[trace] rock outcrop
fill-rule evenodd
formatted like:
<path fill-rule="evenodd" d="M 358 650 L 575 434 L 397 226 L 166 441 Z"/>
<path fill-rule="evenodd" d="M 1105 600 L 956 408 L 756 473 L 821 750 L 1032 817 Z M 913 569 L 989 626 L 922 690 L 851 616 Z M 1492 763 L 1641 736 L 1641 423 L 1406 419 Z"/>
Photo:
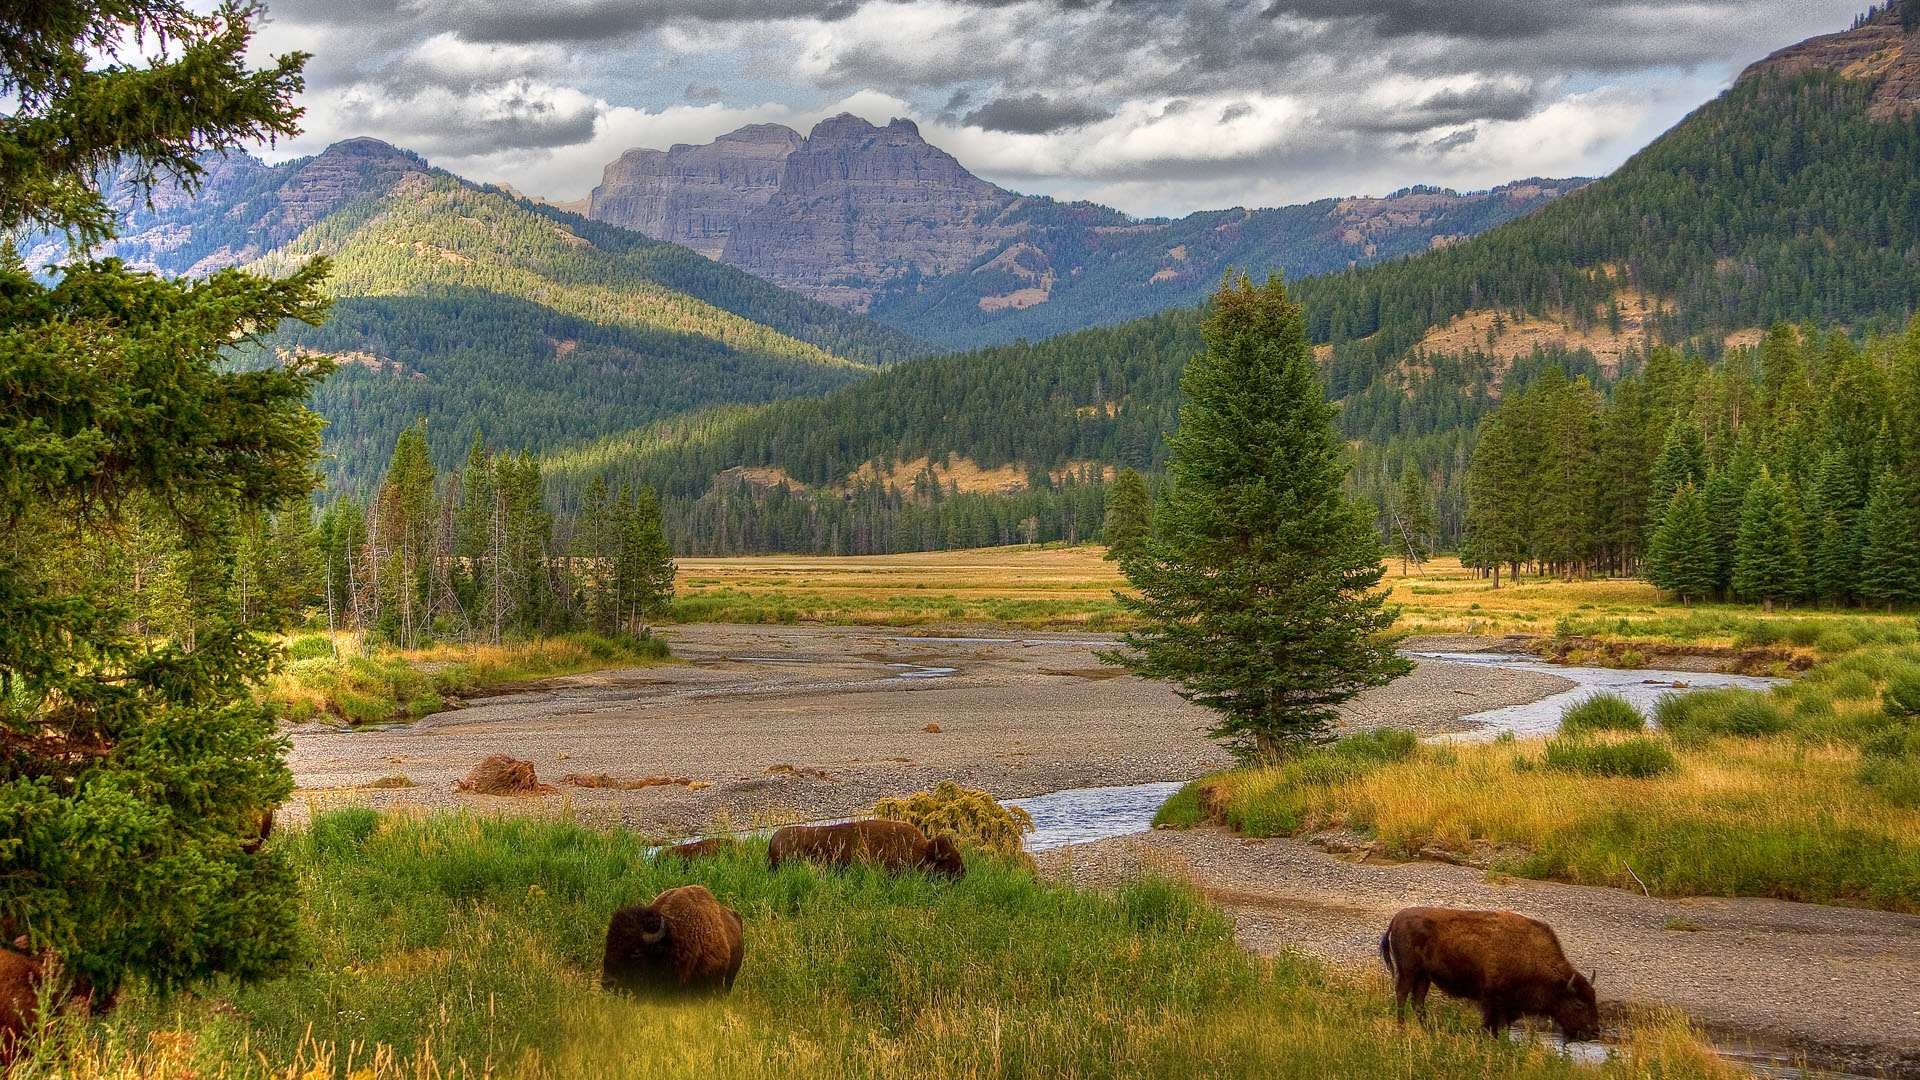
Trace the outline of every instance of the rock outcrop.
<path fill-rule="evenodd" d="M 787 158 L 777 193 L 735 228 L 722 253 L 722 260 L 779 284 L 853 310 L 864 310 L 878 287 L 901 275 L 940 275 L 965 268 L 989 246 L 1015 233 L 1002 215 L 1020 197 L 972 175 L 949 154 L 927 143 L 911 121 L 897 118 L 882 129 L 847 113 L 821 122 Z"/>
<path fill-rule="evenodd" d="M 784 162 L 804 142 L 797 132 L 775 123 L 744 127 L 704 145 L 677 144 L 669 150 L 633 149 L 605 167 L 601 184 L 589 195 L 586 216 L 637 230 L 653 238 L 681 244 L 712 258 L 719 258 L 734 228 L 768 202 L 779 189 Z"/>
<path fill-rule="evenodd" d="M 1881 120 L 1904 120 L 1920 114 L 1920 49 L 1914 48 L 1916 31 L 1920 31 L 1920 18 L 1909 19 L 1904 12 L 1908 4 L 1920 4 L 1920 0 L 1896 0 L 1861 25 L 1844 32 L 1813 38 L 1779 51 L 1749 67 L 1741 76 L 1742 80 L 1764 73 L 1791 75 L 1825 69 L 1850 79 L 1869 80 L 1876 84 L 1868 115 Z"/>

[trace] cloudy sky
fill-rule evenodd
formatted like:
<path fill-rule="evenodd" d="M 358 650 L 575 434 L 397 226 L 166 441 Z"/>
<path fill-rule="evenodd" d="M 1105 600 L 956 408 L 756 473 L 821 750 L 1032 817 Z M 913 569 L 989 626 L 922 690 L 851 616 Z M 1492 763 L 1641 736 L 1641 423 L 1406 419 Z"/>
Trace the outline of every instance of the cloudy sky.
<path fill-rule="evenodd" d="M 976 173 L 1016 190 L 1089 198 L 1144 215 L 1387 191 L 1417 182 L 1481 188 L 1525 176 L 1601 175 L 1727 84 L 1746 63 L 1807 36 L 1844 29 L 1867 0 L 269 0 L 261 51 L 309 50 L 306 134 L 271 151 L 273 159 L 313 152 L 340 138 L 370 134 L 416 150 L 459 174 L 563 200 L 587 193 L 605 163 L 629 147 L 705 141 L 748 122 L 775 121 L 800 129 L 845 110 L 879 123 L 904 115 Z"/>

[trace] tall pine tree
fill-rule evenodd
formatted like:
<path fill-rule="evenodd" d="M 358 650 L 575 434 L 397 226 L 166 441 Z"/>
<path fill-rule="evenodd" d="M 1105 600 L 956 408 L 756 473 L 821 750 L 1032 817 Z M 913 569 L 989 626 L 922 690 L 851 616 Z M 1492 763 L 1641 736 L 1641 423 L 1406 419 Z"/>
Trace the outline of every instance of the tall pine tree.
<path fill-rule="evenodd" d="M 1377 588 L 1383 575 L 1381 545 L 1368 513 L 1345 495 L 1346 453 L 1307 341 L 1304 318 L 1277 277 L 1258 287 L 1242 275 L 1215 294 L 1203 329 L 1207 350 L 1185 366 L 1180 427 L 1171 438 L 1170 495 L 1151 539 L 1120 564 L 1139 595 L 1122 597 L 1122 605 L 1142 622 L 1109 657 L 1145 677 L 1172 680 L 1185 697 L 1217 713 L 1213 733 L 1242 757 L 1272 759 L 1326 738 L 1341 703 L 1410 669 L 1382 634 L 1396 617 Z"/>

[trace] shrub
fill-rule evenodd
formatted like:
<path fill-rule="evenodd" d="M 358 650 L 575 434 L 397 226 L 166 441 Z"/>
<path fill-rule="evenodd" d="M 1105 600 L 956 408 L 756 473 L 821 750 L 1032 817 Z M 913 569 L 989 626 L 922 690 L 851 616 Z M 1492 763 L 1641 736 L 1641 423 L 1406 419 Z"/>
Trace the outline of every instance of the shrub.
<path fill-rule="evenodd" d="M 1920 756 L 1893 757 L 1887 756 L 1869 756 L 1863 762 L 1858 773 L 1859 782 L 1875 789 L 1890 802 L 1905 808 L 1920 808 Z"/>
<path fill-rule="evenodd" d="M 1888 715 L 1900 718 L 1920 717 L 1920 673 L 1903 672 L 1889 681 L 1883 696 L 1883 705 Z"/>
<path fill-rule="evenodd" d="M 1023 808 L 1003 806 L 985 791 L 965 788 L 950 780 L 942 780 L 930 791 L 922 791 L 906 797 L 884 799 L 875 804 L 873 811 L 878 818 L 908 822 L 918 827 L 930 837 L 944 835 L 962 844 L 1007 857 L 1024 859 L 1023 837 L 1035 829 L 1030 815 Z"/>
<path fill-rule="evenodd" d="M 1756 737 L 1780 733 L 1790 728 L 1790 719 L 1773 698 L 1760 692 L 1738 688 L 1664 696 L 1656 706 L 1655 718 L 1662 729 L 1684 744 L 1695 745 L 1719 737 Z"/>
<path fill-rule="evenodd" d="M 1638 709 L 1618 694 L 1602 693 L 1568 707 L 1562 714 L 1560 730 L 1568 735 L 1599 731 L 1639 732 L 1646 728 L 1645 718 Z"/>
<path fill-rule="evenodd" d="M 1350 735 L 1328 745 L 1326 752 L 1349 760 L 1379 764 L 1398 762 L 1410 756 L 1418 746 L 1418 740 L 1411 732 L 1396 728 L 1379 728 Z"/>
<path fill-rule="evenodd" d="M 287 658 L 292 661 L 310 660 L 334 656 L 334 646 L 332 640 L 325 636 L 315 634 L 298 637 L 289 642 L 287 648 Z"/>
<path fill-rule="evenodd" d="M 1544 763 L 1550 769 L 1604 777 L 1643 779 L 1668 774 L 1679 769 L 1678 759 L 1664 742 L 1648 736 L 1637 736 L 1615 741 L 1593 741 L 1577 736 L 1561 736 L 1546 743 Z"/>

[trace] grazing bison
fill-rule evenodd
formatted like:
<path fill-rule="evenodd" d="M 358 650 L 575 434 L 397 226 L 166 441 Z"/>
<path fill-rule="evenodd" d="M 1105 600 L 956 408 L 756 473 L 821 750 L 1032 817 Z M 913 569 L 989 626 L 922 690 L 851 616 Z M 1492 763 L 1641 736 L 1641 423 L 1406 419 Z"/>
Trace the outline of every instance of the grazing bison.
<path fill-rule="evenodd" d="M 929 839 L 919 828 L 907 822 L 871 819 L 819 826 L 790 826 L 774 832 L 769 847 L 770 863 L 775 869 L 788 859 L 800 859 L 836 866 L 847 866 L 862 862 L 896 873 L 917 869 L 933 874 L 957 878 L 966 874 L 961 852 L 949 836 Z"/>
<path fill-rule="evenodd" d="M 662 847 L 657 854 L 657 858 L 678 858 L 689 860 L 723 857 L 735 853 L 739 848 L 738 842 L 729 837 L 712 837 L 704 839 Z"/>
<path fill-rule="evenodd" d="M 1571 967 L 1553 930 L 1545 923 L 1510 912 L 1416 907 L 1400 911 L 1392 919 L 1378 947 L 1394 983 L 1396 1015 L 1403 1019 L 1408 998 L 1423 1017 L 1428 987 L 1437 986 L 1447 995 L 1479 1003 L 1487 1031 L 1497 1036 L 1521 1016 L 1550 1017 L 1569 1041 L 1591 1040 L 1600 1033 L 1594 983 Z"/>
<path fill-rule="evenodd" d="M 10 1061 L 18 1044 L 35 1025 L 38 1005 L 38 991 L 43 969 L 40 962 L 31 957 L 8 948 L 0 948 L 0 1066 Z"/>
<path fill-rule="evenodd" d="M 651 904 L 620 909 L 610 919 L 603 957 L 602 988 L 636 993 L 715 993 L 730 990 L 744 957 L 743 923 L 737 912 L 720 904 L 703 885 L 686 885 L 662 892 Z"/>

